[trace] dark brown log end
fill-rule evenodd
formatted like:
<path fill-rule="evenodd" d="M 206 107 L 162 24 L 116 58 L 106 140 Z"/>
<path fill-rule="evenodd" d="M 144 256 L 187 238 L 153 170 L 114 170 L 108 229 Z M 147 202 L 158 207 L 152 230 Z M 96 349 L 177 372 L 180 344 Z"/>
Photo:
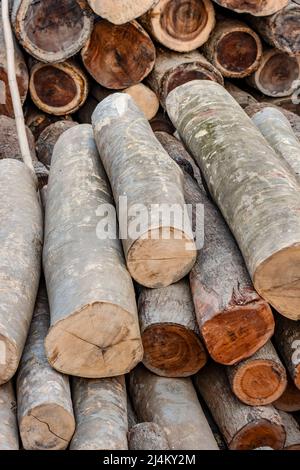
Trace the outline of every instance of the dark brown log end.
<path fill-rule="evenodd" d="M 259 76 L 259 80 L 261 85 L 264 90 L 268 90 L 268 94 L 278 96 L 287 92 L 292 89 L 292 85 L 295 80 L 299 79 L 299 64 L 297 58 L 289 56 L 284 53 L 277 52 L 277 53 L 273 55 L 267 60 L 262 69 Z"/>
<path fill-rule="evenodd" d="M 258 43 L 253 35 L 246 31 L 232 31 L 227 34 L 219 41 L 216 52 L 216 59 L 217 61 L 223 69 L 231 74 L 240 74 L 246 72 L 253 67 L 256 61 L 258 66 L 258 59 L 261 55 L 261 51 Z"/>
<path fill-rule="evenodd" d="M 240 430 L 237 434 L 232 440 L 229 446 L 230 450 L 249 450 L 261 447 L 267 446 L 273 449 L 281 449 L 283 448 L 286 436 L 285 434 L 284 427 L 279 424 L 272 423 L 264 419 L 262 419 L 254 423 L 250 423 Z"/>
<path fill-rule="evenodd" d="M 216 70 L 214 71 L 207 69 L 200 64 L 184 64 L 169 72 L 164 79 L 163 87 L 166 91 L 165 96 L 166 96 L 172 91 L 176 88 L 190 81 L 197 80 L 207 80 L 216 81 L 222 84 L 222 79 L 216 74 Z"/>
<path fill-rule="evenodd" d="M 293 380 L 289 379 L 288 382 L 287 386 L 283 394 L 278 398 L 274 404 L 275 407 L 279 410 L 292 413 L 293 412 L 295 412 L 300 411 L 300 391 L 295 385 L 292 381 Z"/>

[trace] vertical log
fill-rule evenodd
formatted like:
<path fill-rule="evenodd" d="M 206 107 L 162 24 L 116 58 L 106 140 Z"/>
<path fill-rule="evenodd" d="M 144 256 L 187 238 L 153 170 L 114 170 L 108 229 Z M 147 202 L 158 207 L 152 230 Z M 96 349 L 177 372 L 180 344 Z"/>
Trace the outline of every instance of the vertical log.
<path fill-rule="evenodd" d="M 239 13 L 249 13 L 255 16 L 265 16 L 270 15 L 282 9 L 287 4 L 289 0 L 235 0 L 214 0 L 214 2 L 221 6 L 235 11 Z"/>
<path fill-rule="evenodd" d="M 77 123 L 73 121 L 67 120 L 61 120 L 47 126 L 42 132 L 37 140 L 36 144 L 36 148 L 38 159 L 49 169 L 51 165 L 51 161 L 54 147 L 60 136 L 67 130 L 77 125 Z"/>
<path fill-rule="evenodd" d="M 291 414 L 286 413 L 282 411 L 280 411 L 280 416 L 284 425 L 286 433 L 286 440 L 284 448 L 284 450 L 294 451 L 299 450 L 300 450 L 300 427 L 296 420 L 295 420 Z"/>
<path fill-rule="evenodd" d="M 9 382 L 0 386 L 0 450 L 19 450 L 19 441 L 17 421 L 16 414 L 16 401 L 12 383 Z"/>
<path fill-rule="evenodd" d="M 119 25 L 126 23 L 135 19 L 142 15 L 160 0 L 114 0 L 113 2 L 110 0 L 88 0 L 90 6 L 96 14 L 114 24 Z"/>
<path fill-rule="evenodd" d="M 149 422 L 144 423 L 140 423 L 134 426 L 129 432 L 128 438 L 129 444 L 129 449 L 133 451 L 150 450 L 169 450 L 169 445 L 165 433 L 161 427 L 155 423 Z"/>
<path fill-rule="evenodd" d="M 276 345 L 283 360 L 297 388 L 300 389 L 300 323 L 292 321 L 277 314 L 276 320 L 275 337 Z"/>

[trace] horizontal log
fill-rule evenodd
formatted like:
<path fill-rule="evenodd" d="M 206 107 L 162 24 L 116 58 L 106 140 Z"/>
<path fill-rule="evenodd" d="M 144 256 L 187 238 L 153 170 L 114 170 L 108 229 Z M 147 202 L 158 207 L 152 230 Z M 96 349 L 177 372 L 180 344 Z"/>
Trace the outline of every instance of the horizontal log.
<path fill-rule="evenodd" d="M 0 450 L 19 450 L 19 439 L 17 422 L 16 411 L 16 402 L 15 395 L 12 383 L 9 382 L 0 386 Z"/>
<path fill-rule="evenodd" d="M 36 148 L 38 159 L 49 169 L 51 165 L 51 161 L 54 147 L 60 136 L 67 130 L 77 125 L 77 123 L 73 121 L 69 120 L 65 121 L 64 120 L 60 120 L 46 127 L 40 134 L 37 140 L 36 144 Z"/>
<path fill-rule="evenodd" d="M 48 114 L 43 112 L 33 105 L 28 105 L 30 106 L 25 106 L 24 111 L 24 115 L 26 124 L 29 128 L 34 136 L 35 140 L 37 140 L 41 132 L 47 127 L 51 124 L 59 120 L 67 120 L 72 121 L 71 115 L 61 116 L 56 116 Z"/>
<path fill-rule="evenodd" d="M 19 143 L 18 138 L 16 124 L 15 120 L 4 115 L 0 115 L 0 159 L 5 159 L 9 158 L 18 160 L 23 161 Z M 36 162 L 37 160 L 35 149 L 35 140 L 33 135 L 30 129 L 26 125 L 26 133 L 28 141 L 31 157 L 33 162 Z"/>
<path fill-rule="evenodd" d="M 154 118 L 150 121 L 151 129 L 152 127 L 153 132 L 165 132 L 172 135 L 175 131 L 175 129 L 168 116 L 166 112 L 161 108 L 160 108 L 158 112 Z"/>
<path fill-rule="evenodd" d="M 110 0 L 88 0 L 90 6 L 96 14 L 106 19 L 110 22 L 117 25 L 123 24 L 133 20 L 141 16 L 154 5 L 160 0 L 114 0 L 113 2 Z"/>
<path fill-rule="evenodd" d="M 216 3 L 221 6 L 235 11 L 238 13 L 249 13 L 255 16 L 264 16 L 271 15 L 276 12 L 280 10 L 288 4 L 289 0 L 227 0 L 212 0 Z"/>
<path fill-rule="evenodd" d="M 274 406 L 279 410 L 291 413 L 293 412 L 300 411 L 300 389 L 297 388 L 294 383 L 291 379 L 289 376 L 287 386 L 283 394 L 274 402 Z"/>
<path fill-rule="evenodd" d="M 169 447 L 165 433 L 161 427 L 155 423 L 151 422 L 146 422 L 144 423 L 140 423 L 134 426 L 129 432 L 128 438 L 129 444 L 129 448 L 131 451 L 152 450 L 158 451 L 159 450 L 169 450 Z"/>
<path fill-rule="evenodd" d="M 300 390 L 300 323 L 292 321 L 277 314 L 276 319 L 275 340 L 277 348 L 297 388 Z"/>
<path fill-rule="evenodd" d="M 241 89 L 234 84 L 226 80 L 225 84 L 225 88 L 243 109 L 247 108 L 249 106 L 254 105 L 258 102 L 257 101 L 251 94 L 246 91 Z"/>

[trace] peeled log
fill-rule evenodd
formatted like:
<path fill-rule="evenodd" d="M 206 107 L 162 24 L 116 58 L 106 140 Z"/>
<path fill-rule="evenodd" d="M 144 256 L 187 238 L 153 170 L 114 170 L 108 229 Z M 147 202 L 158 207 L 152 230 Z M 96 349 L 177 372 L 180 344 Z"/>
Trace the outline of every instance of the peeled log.
<path fill-rule="evenodd" d="M 114 24 L 119 25 L 126 23 L 142 15 L 160 0 L 114 0 L 113 2 L 110 0 L 88 0 L 90 6 L 96 14 L 106 19 L 110 22 Z"/>
<path fill-rule="evenodd" d="M 180 280 L 191 270 L 196 258 L 196 250 L 189 221 L 184 215 L 184 201 L 182 172 L 169 156 L 155 137 L 149 124 L 142 112 L 136 106 L 132 98 L 125 94 L 116 93 L 110 96 L 100 103 L 94 112 L 92 120 L 98 149 L 105 169 L 110 181 L 117 206 L 123 201 L 119 198 L 126 196 L 127 209 L 125 213 L 118 207 L 125 256 L 129 271 L 133 278 L 142 285 L 151 288 L 165 287 Z M 173 217 L 161 217 L 163 207 L 171 211 L 175 207 L 176 212 Z"/>
<path fill-rule="evenodd" d="M 287 170 L 286 165 L 272 150 L 258 130 L 231 96 L 218 84 L 208 81 L 195 81 L 175 89 L 169 96 L 167 102 L 168 112 L 181 137 L 199 165 L 209 188 L 211 195 L 221 210 L 240 248 L 257 292 L 277 310 L 284 315 L 295 320 L 300 319 L 300 298 L 299 294 L 300 280 L 300 197 L 298 181 L 294 175 Z"/>
<path fill-rule="evenodd" d="M 123 89 L 141 82 L 151 71 L 154 65 L 155 59 L 155 46 L 146 31 L 135 21 L 118 26 L 112 24 L 105 20 L 101 19 L 96 22 L 91 36 L 81 53 L 84 66 L 93 78 L 101 85 L 107 88 L 114 89 Z"/>
<path fill-rule="evenodd" d="M 134 405 L 140 420 L 145 421 L 153 422 L 159 425 L 164 430 L 171 450 L 218 450 L 217 444 L 198 400 L 197 395 L 190 378 L 165 378 L 157 376 L 140 365 L 130 374 L 130 390 Z"/>
<path fill-rule="evenodd" d="M 271 406 L 251 407 L 240 402 L 231 391 L 225 371 L 223 367 L 217 364 L 212 363 L 195 376 L 195 386 L 207 404 L 230 450 L 249 450 L 266 446 L 276 449 L 282 449 L 284 445 L 286 436 L 283 424 L 278 411 Z"/>
<path fill-rule="evenodd" d="M 76 430 L 70 446 L 71 450 L 128 450 L 127 435 L 128 426 L 127 413 L 127 404 L 125 380 L 124 376 L 112 378 L 95 380 L 78 378 L 73 379 L 72 393 L 76 420 Z"/>
<path fill-rule="evenodd" d="M 1 222 L 0 245 L 0 339 L 0 384 L 7 382 L 12 378 L 16 371 L 22 354 L 29 328 L 34 308 L 39 283 L 42 245 L 43 239 L 43 227 L 42 214 L 37 195 L 35 182 L 32 173 L 23 163 L 13 159 L 5 159 L 0 161 L 0 218 Z"/>
<path fill-rule="evenodd" d="M 264 16 L 271 15 L 276 12 L 280 10 L 288 4 L 289 0 L 227 0 L 214 0 L 214 2 L 221 6 L 235 11 L 239 13 L 249 13 L 255 16 Z"/>
<path fill-rule="evenodd" d="M 19 440 L 17 423 L 16 412 L 16 401 L 12 383 L 9 382 L 0 386 L 0 450 L 19 450 Z"/>
<path fill-rule="evenodd" d="M 49 63 L 60 62 L 65 60 L 79 52 L 88 39 L 91 33 L 93 25 L 93 15 L 86 0 L 13 0 L 12 21 L 16 35 L 20 43 L 30 55 L 43 62 Z"/>
<path fill-rule="evenodd" d="M 293 381 L 288 376 L 288 382 L 287 387 L 284 392 L 279 399 L 274 402 L 274 406 L 279 410 L 287 412 L 293 412 L 300 411 L 300 391 L 295 385 Z"/>
<path fill-rule="evenodd" d="M 170 450 L 168 443 L 165 433 L 161 427 L 155 423 L 151 422 L 146 422 L 144 423 L 140 423 L 136 425 L 130 430 L 128 435 L 129 447 L 130 451 L 153 450 Z"/>
<path fill-rule="evenodd" d="M 180 52 L 187 52 L 192 51 L 200 47 L 207 41 L 209 36 L 215 25 L 215 13 L 213 3 L 209 0 L 179 0 L 175 1 L 165 0 L 160 0 L 154 7 L 147 11 L 139 20 L 152 37 L 161 44 L 169 49 Z"/>
<path fill-rule="evenodd" d="M 51 161 L 54 147 L 60 136 L 67 130 L 77 125 L 77 123 L 73 121 L 68 120 L 68 121 L 61 120 L 51 124 L 42 131 L 36 143 L 36 148 L 38 159 L 49 169 L 51 165 Z"/>
<path fill-rule="evenodd" d="M 45 342 L 46 353 L 50 364 L 61 372 L 76 376 L 94 378 L 118 376 L 128 372 L 141 360 L 143 355 L 133 283 L 125 265 L 121 244 L 117 238 L 109 239 L 102 230 L 99 208 L 110 206 L 107 222 L 111 228 L 116 225 L 113 202 L 110 188 L 95 145 L 91 125 L 80 125 L 67 130 L 59 139 L 55 147 L 52 159 L 47 195 L 44 255 L 44 268 L 50 305 L 51 327 Z"/>
<path fill-rule="evenodd" d="M 300 450 L 300 426 L 291 414 L 286 413 L 282 411 L 279 412 L 286 432 L 286 440 L 284 448 L 284 450 L 294 451 L 299 450 Z"/>
<path fill-rule="evenodd" d="M 300 389 L 300 323 L 292 321 L 277 314 L 276 320 L 275 339 L 276 345 L 281 356 L 297 388 Z"/>

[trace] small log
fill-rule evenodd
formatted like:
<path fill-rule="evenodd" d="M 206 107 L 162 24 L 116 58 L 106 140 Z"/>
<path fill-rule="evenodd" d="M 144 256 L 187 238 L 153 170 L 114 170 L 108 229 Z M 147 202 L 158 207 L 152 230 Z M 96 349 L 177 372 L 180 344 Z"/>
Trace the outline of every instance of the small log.
<path fill-rule="evenodd" d="M 286 413 L 282 411 L 279 412 L 286 432 L 286 440 L 284 448 L 284 450 L 293 451 L 300 450 L 300 427 L 296 420 L 295 420 L 291 414 Z"/>
<path fill-rule="evenodd" d="M 142 359 L 142 348 L 133 283 L 126 269 L 120 242 L 117 238 L 110 239 L 102 228 L 97 216 L 100 207 L 109 207 L 107 223 L 113 228 L 116 224 L 114 209 L 111 191 L 94 142 L 92 128 L 88 125 L 80 125 L 70 129 L 63 134 L 55 146 L 51 164 L 51 171 L 47 193 L 45 241 L 44 248 L 44 268 L 50 305 L 51 326 L 45 342 L 46 354 L 51 365 L 60 372 L 82 377 L 95 378 L 118 376 L 128 372 Z"/>
<path fill-rule="evenodd" d="M 295 412 L 300 411 L 300 390 L 296 387 L 294 383 L 289 376 L 288 379 L 287 387 L 282 395 L 274 402 L 274 406 L 279 410 L 292 413 L 293 412 Z"/>
<path fill-rule="evenodd" d="M 114 0 L 113 2 L 110 0 L 88 0 L 90 6 L 96 14 L 107 20 L 112 23 L 117 25 L 121 25 L 129 22 L 142 15 L 160 0 Z"/>
<path fill-rule="evenodd" d="M 161 0 L 146 13 L 139 20 L 152 37 L 161 44 L 169 49 L 180 52 L 190 52 L 200 47 L 207 41 L 210 34 L 215 26 L 215 12 L 213 4 L 210 0 L 178 0 L 174 2 L 167 0 Z"/>
<path fill-rule="evenodd" d="M 190 378 L 165 378 L 157 376 L 140 365 L 130 375 L 130 390 L 134 405 L 138 415 L 141 421 L 146 421 L 153 422 L 159 425 L 165 432 L 170 449 L 175 450 L 218 450 L 217 444 L 198 400 L 197 395 Z"/>
<path fill-rule="evenodd" d="M 71 450 L 128 450 L 127 433 L 128 428 L 127 413 L 127 404 L 125 380 L 124 376 L 114 378 L 100 379 L 90 379 L 74 378 L 72 384 L 72 392 L 76 422 L 76 430 L 70 446 Z"/>
<path fill-rule="evenodd" d="M 84 45 L 88 39 L 91 33 L 93 25 L 93 15 L 86 0 L 49 0 L 45 1 L 25 0 L 13 0 L 12 21 L 16 35 L 20 43 L 30 55 L 43 62 L 50 63 L 61 62 L 76 54 Z"/>
<path fill-rule="evenodd" d="M 251 407 L 240 402 L 235 396 L 230 389 L 225 369 L 221 366 L 217 364 L 212 363 L 195 376 L 195 386 L 207 404 L 230 450 L 249 450 L 265 446 L 268 446 L 274 449 L 282 449 L 284 445 L 286 436 L 283 424 L 278 411 L 270 405 L 269 406 Z"/>
<path fill-rule="evenodd" d="M 281 356 L 297 388 L 300 389 L 300 323 L 292 321 L 279 315 L 278 314 L 276 318 L 275 339 L 276 345 Z"/>
<path fill-rule="evenodd" d="M 264 16 L 271 15 L 276 12 L 280 10 L 288 4 L 289 0 L 228 0 L 212 0 L 216 3 L 221 6 L 237 12 L 238 13 L 249 13 L 255 17 L 260 16 Z"/>
<path fill-rule="evenodd" d="M 61 120 L 51 124 L 42 131 L 36 143 L 36 149 L 38 158 L 49 170 L 51 165 L 51 160 L 54 148 L 55 145 L 61 135 L 67 130 L 77 125 L 77 123 L 69 120 L 65 121 Z"/>
<path fill-rule="evenodd" d="M 225 88 L 243 109 L 247 108 L 249 106 L 254 105 L 258 102 L 257 101 L 251 94 L 246 91 L 241 89 L 232 83 L 226 80 L 225 84 Z"/>
<path fill-rule="evenodd" d="M 24 112 L 25 120 L 26 124 L 29 128 L 34 136 L 35 140 L 37 140 L 41 132 L 47 127 L 51 124 L 59 120 L 67 120 L 72 121 L 72 117 L 70 115 L 62 116 L 56 116 L 47 114 L 43 112 L 37 108 L 33 105 L 28 107 L 25 107 Z"/>
<path fill-rule="evenodd" d="M 135 21 L 117 26 L 112 24 L 105 20 L 101 19 L 96 22 L 91 36 L 81 53 L 84 66 L 93 78 L 101 85 L 110 89 L 123 89 L 139 83 L 150 73 L 154 65 L 155 59 L 155 46 L 146 31 Z"/>
<path fill-rule="evenodd" d="M 300 319 L 300 299 L 298 291 L 300 286 L 300 220 L 299 216 L 300 198 L 298 182 L 295 176 L 287 170 L 286 165 L 272 150 L 259 131 L 232 97 L 219 84 L 209 81 L 195 81 L 176 88 L 169 96 L 167 102 L 168 113 L 183 140 L 200 167 L 212 196 L 222 213 L 236 239 L 244 258 L 255 288 L 262 298 L 273 305 L 275 309 L 284 315 L 295 320 Z M 219 183 L 226 180 L 226 185 Z"/>
<path fill-rule="evenodd" d="M 19 441 L 17 421 L 16 412 L 16 402 L 15 395 L 12 383 L 9 382 L 0 386 L 0 450 L 19 450 Z"/>
<path fill-rule="evenodd" d="M 300 92 L 299 94 L 300 88 L 298 88 L 291 96 L 275 98 L 266 98 L 264 101 L 268 102 L 271 105 L 275 105 L 281 108 L 282 112 L 284 111 L 288 111 L 298 116 L 299 119 L 300 115 Z"/>
<path fill-rule="evenodd" d="M 126 195 L 127 214 L 119 213 L 119 217 L 126 221 L 121 228 L 124 252 L 130 274 L 141 285 L 151 288 L 165 287 L 180 280 L 191 270 L 196 258 L 196 249 L 193 239 L 189 222 L 183 224 L 184 208 L 183 180 L 181 171 L 168 155 L 155 137 L 148 122 L 131 97 L 126 94 L 117 93 L 110 96 L 99 104 L 94 113 L 92 119 L 95 137 L 104 167 L 109 178 L 117 205 L 120 205 L 121 197 Z M 175 208 L 176 215 L 163 218 L 161 212 L 165 206 L 170 211 Z"/>
<path fill-rule="evenodd" d="M 169 134 L 173 135 L 175 131 L 175 129 L 168 116 L 166 112 L 161 108 L 160 108 L 158 112 L 154 118 L 150 121 L 151 129 L 152 127 L 153 132 L 165 132 Z"/>
<path fill-rule="evenodd" d="M 140 423 L 131 428 L 128 435 L 129 447 L 130 451 L 155 450 L 170 450 L 169 445 L 165 433 L 161 427 L 155 423 L 151 422 L 146 422 L 144 423 Z"/>
<path fill-rule="evenodd" d="M 0 115 L 0 159 L 5 159 L 9 158 L 18 160 L 23 161 L 21 153 L 17 134 L 17 130 L 15 120 L 4 115 Z M 26 132 L 31 155 L 32 161 L 35 162 L 37 161 L 35 150 L 35 140 L 33 135 L 29 128 L 26 125 Z"/>

